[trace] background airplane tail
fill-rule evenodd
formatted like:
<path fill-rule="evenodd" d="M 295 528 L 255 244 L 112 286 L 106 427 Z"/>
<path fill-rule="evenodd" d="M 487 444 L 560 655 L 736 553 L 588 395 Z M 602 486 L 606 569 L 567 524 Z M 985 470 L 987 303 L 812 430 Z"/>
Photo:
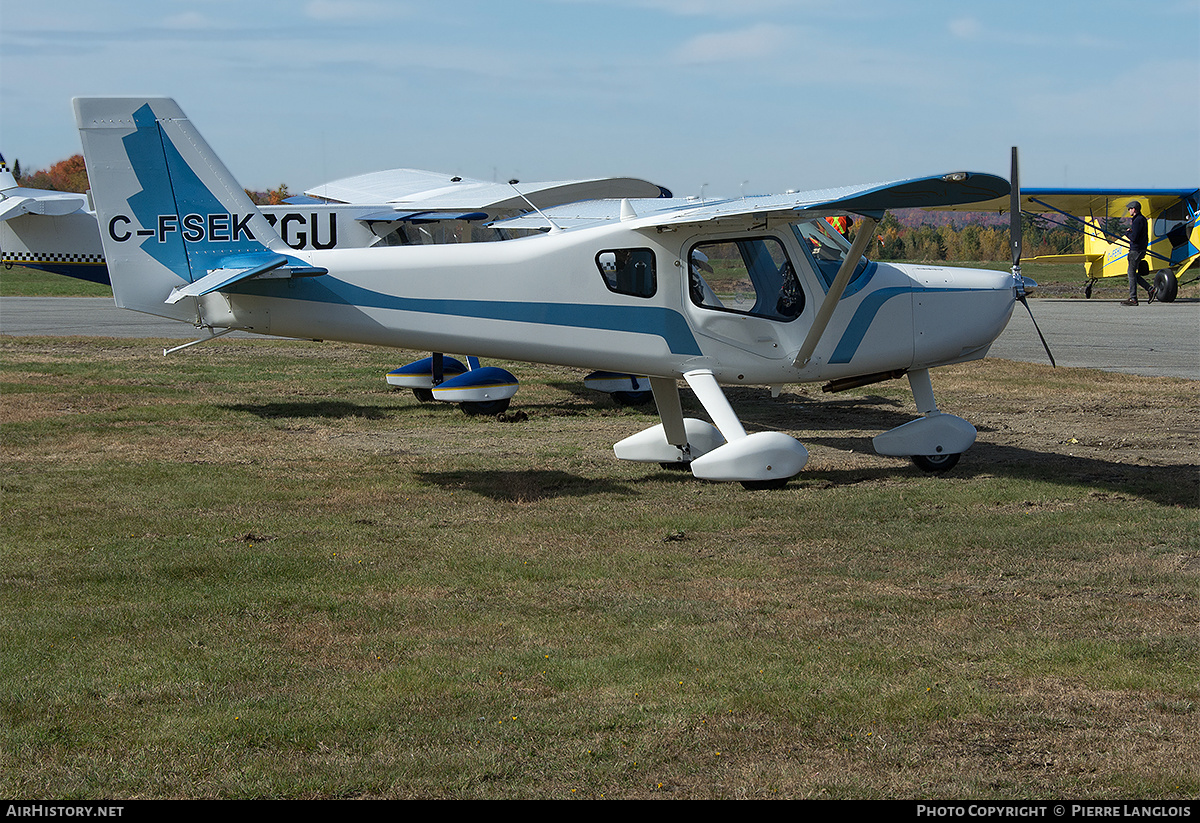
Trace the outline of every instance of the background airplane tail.
<path fill-rule="evenodd" d="M 1105 231 L 1105 227 L 1099 218 L 1089 217 L 1085 219 L 1084 243 L 1085 274 L 1088 279 L 1098 279 L 1107 275 L 1111 276 L 1114 272 L 1104 270 L 1115 261 L 1119 262 L 1122 275 L 1126 265 L 1124 248 L 1118 251 Z"/>
<path fill-rule="evenodd" d="M 204 325 L 197 299 L 167 300 L 174 290 L 201 280 L 214 271 L 229 269 L 253 257 L 288 251 L 270 225 L 173 100 L 164 98 L 76 98 L 73 102 L 106 259 L 117 306 Z"/>

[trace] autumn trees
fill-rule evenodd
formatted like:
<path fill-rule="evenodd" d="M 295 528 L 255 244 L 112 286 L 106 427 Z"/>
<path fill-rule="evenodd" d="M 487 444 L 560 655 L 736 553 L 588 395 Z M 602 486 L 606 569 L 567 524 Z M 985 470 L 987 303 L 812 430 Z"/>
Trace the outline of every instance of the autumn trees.
<path fill-rule="evenodd" d="M 39 170 L 27 175 L 21 173 L 19 159 L 13 163 L 13 173 L 20 186 L 28 188 L 68 192 L 84 193 L 90 190 L 84 158 L 80 153 L 61 161 L 44 170 Z M 245 191 L 257 205 L 281 205 L 290 195 L 287 184 L 280 184 L 277 188 L 264 191 Z"/>
<path fill-rule="evenodd" d="M 13 172 L 22 187 L 67 192 L 85 193 L 89 188 L 88 179 L 83 156 L 78 154 L 54 164 L 47 170 L 40 170 L 28 175 L 21 175 L 19 161 L 14 163 Z"/>

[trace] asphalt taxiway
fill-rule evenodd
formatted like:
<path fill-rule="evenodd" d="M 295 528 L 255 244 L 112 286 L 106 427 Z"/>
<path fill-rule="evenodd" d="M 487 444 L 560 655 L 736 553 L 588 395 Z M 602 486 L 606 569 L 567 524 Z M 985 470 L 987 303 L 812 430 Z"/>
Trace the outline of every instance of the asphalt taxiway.
<path fill-rule="evenodd" d="M 1065 299 L 1032 299 L 1028 302 L 1058 365 L 1152 376 L 1165 376 L 1200 380 L 1200 300 L 1184 300 L 1127 307 L 1110 300 Z M 110 298 L 38 297 L 0 297 L 0 335 L 27 336 L 88 336 L 162 339 L 184 343 L 199 336 L 187 325 L 116 308 Z M 1049 360 L 1026 309 L 1018 304 L 1006 330 L 993 346 L 988 356 L 1016 361 L 1048 364 Z M 237 331 L 230 336 L 255 337 Z"/>

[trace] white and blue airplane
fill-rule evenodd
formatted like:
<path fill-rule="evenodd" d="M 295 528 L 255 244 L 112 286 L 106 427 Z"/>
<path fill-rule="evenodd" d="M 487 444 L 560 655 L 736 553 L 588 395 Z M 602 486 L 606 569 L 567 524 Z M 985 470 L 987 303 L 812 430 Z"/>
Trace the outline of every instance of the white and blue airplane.
<path fill-rule="evenodd" d="M 697 478 L 762 487 L 779 487 L 803 470 L 809 455 L 801 442 L 780 431 L 747 432 L 721 387 L 821 382 L 831 391 L 907 376 L 920 416 L 873 439 L 879 454 L 910 457 L 926 471 L 946 471 L 977 439 L 971 423 L 936 407 L 929 370 L 984 357 L 1032 283 L 1019 274 L 1019 236 L 1015 238 L 1013 273 L 871 262 L 863 257 L 885 209 L 984 201 L 1016 191 L 1003 177 L 961 172 L 885 184 L 732 200 L 650 199 L 599 200 L 531 213 L 499 226 L 543 229 L 534 235 L 496 242 L 299 251 L 286 246 L 174 101 L 166 98 L 76 98 L 74 107 L 117 306 L 189 323 L 214 335 L 237 329 L 278 336 L 325 339 L 438 352 L 467 351 L 480 356 L 648 376 L 661 423 L 614 444 L 616 458 L 690 469 Z M 853 244 L 842 239 L 823 218 L 851 214 L 860 224 Z M 680 380 L 694 392 L 712 422 L 683 416 Z"/>

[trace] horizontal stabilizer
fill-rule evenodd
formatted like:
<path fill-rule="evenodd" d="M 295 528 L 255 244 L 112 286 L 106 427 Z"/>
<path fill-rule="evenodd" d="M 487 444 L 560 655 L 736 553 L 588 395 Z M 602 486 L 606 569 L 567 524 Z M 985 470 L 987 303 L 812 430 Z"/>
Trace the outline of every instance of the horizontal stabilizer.
<path fill-rule="evenodd" d="M 1096 254 L 1082 254 L 1075 254 L 1047 255 L 1029 257 L 1025 259 L 1031 261 L 1061 263 L 1075 263 L 1090 264 L 1098 260 L 1103 259 L 1104 255 Z"/>
<path fill-rule="evenodd" d="M 87 205 L 86 196 L 78 194 L 57 194 L 26 189 L 8 190 L 0 201 L 0 221 L 4 221 L 26 214 L 59 216 L 85 210 Z"/>
<path fill-rule="evenodd" d="M 187 297 L 197 297 L 225 289 L 237 283 L 277 270 L 286 269 L 285 274 L 289 276 L 312 276 L 326 273 L 326 270 L 311 267 L 302 264 L 297 267 L 287 256 L 270 253 L 258 254 L 236 255 L 222 260 L 219 267 L 209 272 L 206 276 L 185 286 L 174 288 L 165 302 L 169 304 L 174 304 Z"/>

